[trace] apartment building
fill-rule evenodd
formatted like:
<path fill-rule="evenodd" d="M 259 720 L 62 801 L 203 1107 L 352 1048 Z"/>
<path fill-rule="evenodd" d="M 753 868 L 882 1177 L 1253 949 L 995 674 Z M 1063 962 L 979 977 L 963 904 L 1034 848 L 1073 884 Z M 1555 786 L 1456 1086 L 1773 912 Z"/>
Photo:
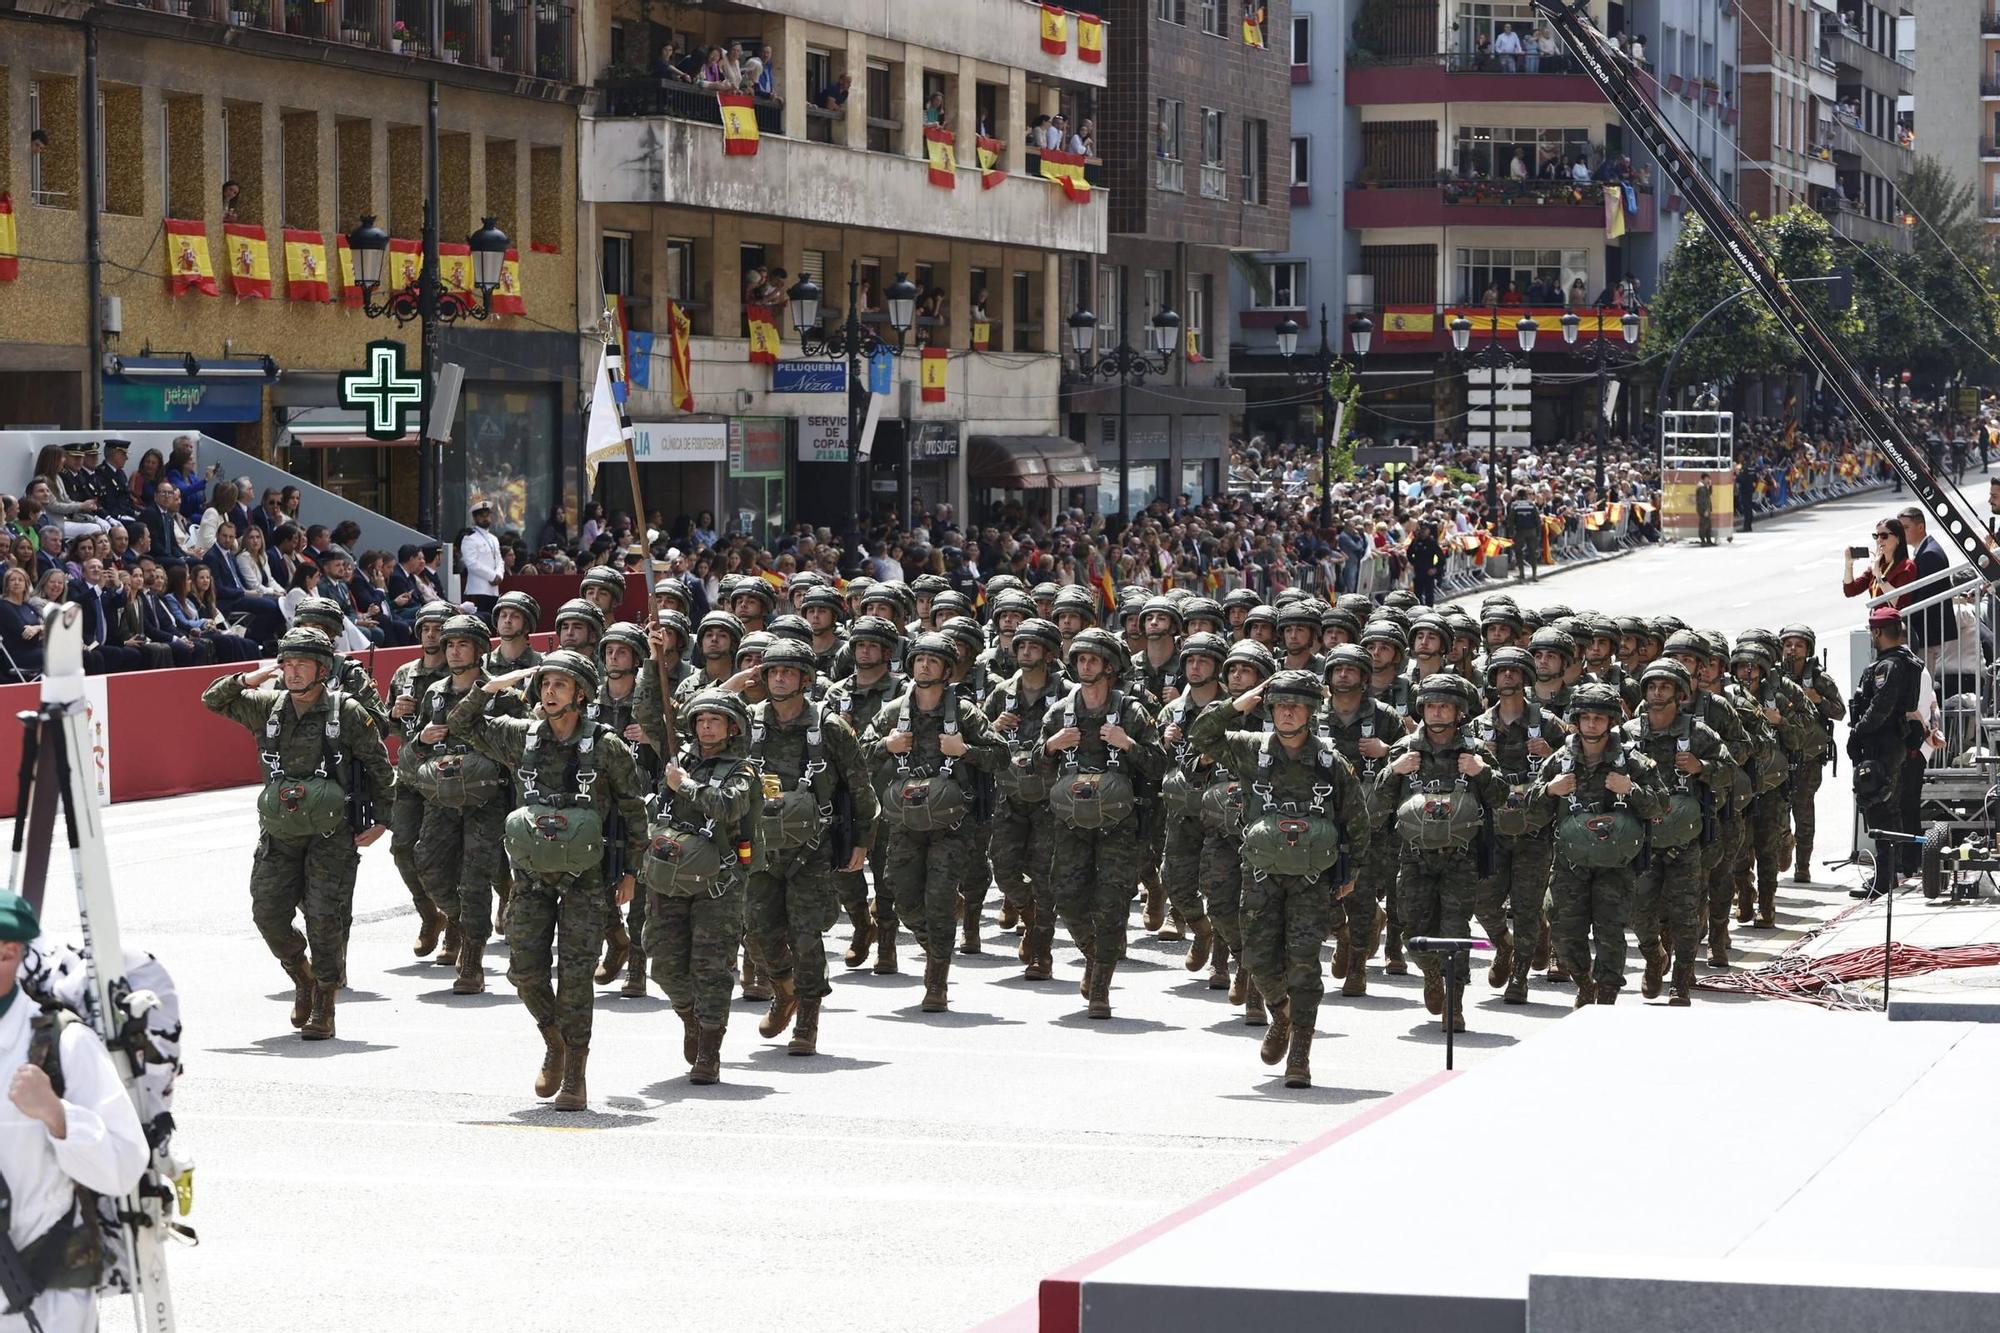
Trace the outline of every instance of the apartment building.
<path fill-rule="evenodd" d="M 294 472 L 408 524 L 417 517 L 416 449 L 368 440 L 357 417 L 338 408 L 337 374 L 363 365 L 365 343 L 388 336 L 405 340 L 416 365 L 417 329 L 366 317 L 343 282 L 339 240 L 371 214 L 408 253 L 422 230 L 428 90 L 438 95 L 441 239 L 454 254 L 489 215 L 514 242 L 502 314 L 446 328 L 440 354 L 465 368 L 465 388 L 440 490 L 441 523 L 455 528 L 471 488 L 494 495 L 510 525 L 535 526 L 573 486 L 577 452 L 574 12 L 546 0 L 448 0 L 439 8 L 409 0 L 151 0 L 148 4 L 51 4 L 0 15 L 0 188 L 11 205 L 18 245 L 17 277 L 0 283 L 0 423 L 82 429 L 187 427 L 281 460 Z M 96 199 L 97 253 L 88 244 L 91 199 Z"/>
<path fill-rule="evenodd" d="M 1922 118 L 1918 128 L 1924 153 L 1937 159 L 1955 179 L 1973 191 L 1989 237 L 2000 236 L 2000 5 L 1991 0 L 1935 0 L 1923 7 L 1916 45 L 1914 96 Z"/>

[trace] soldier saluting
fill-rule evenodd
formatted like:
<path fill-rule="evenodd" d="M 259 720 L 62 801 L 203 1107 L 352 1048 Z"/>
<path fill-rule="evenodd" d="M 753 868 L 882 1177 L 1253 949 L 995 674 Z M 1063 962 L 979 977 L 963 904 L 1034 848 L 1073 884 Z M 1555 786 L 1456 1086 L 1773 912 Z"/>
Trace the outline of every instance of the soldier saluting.
<path fill-rule="evenodd" d="M 367 708 L 346 693 L 328 688 L 337 660 L 330 643 L 319 632 L 294 630 L 280 638 L 276 665 L 216 679 L 203 693 L 203 705 L 257 735 L 266 779 L 258 800 L 260 835 L 250 879 L 253 920 L 295 987 L 291 1021 L 305 1040 L 326 1040 L 335 1036 L 335 994 L 342 981 L 359 852 L 386 830 L 374 822 L 373 810 L 390 795 L 395 781 L 383 741 Z M 302 907 L 306 933 L 301 936 L 292 919 Z M 258 688 L 273 677 L 282 679 L 282 690 Z"/>
<path fill-rule="evenodd" d="M 518 879 L 508 918 L 509 976 L 545 1039 L 545 1054 L 534 1090 L 560 1110 L 585 1110 L 587 1060 L 592 1028 L 593 973 L 611 902 L 626 905 L 634 894 L 635 876 L 628 869 L 607 897 L 603 883 L 604 829 L 614 809 L 623 821 L 626 867 L 638 866 L 647 846 L 646 794 L 630 749 L 610 728 L 585 718 L 582 710 L 595 693 L 599 677 L 594 661 L 572 650 L 558 649 L 535 667 L 502 674 L 466 694 L 448 713 L 449 731 L 515 771 L 521 800 L 504 821 L 504 842 Z M 493 700 L 527 679 L 540 716 L 529 718 L 491 716 L 487 711 Z"/>

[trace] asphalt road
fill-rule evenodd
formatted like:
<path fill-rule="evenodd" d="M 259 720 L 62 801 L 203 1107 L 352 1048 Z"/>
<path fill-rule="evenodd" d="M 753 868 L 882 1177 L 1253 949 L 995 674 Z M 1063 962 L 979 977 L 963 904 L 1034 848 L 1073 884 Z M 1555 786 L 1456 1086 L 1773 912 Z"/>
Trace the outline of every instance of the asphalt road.
<path fill-rule="evenodd" d="M 557 1116 L 531 1095 L 541 1043 L 490 952 L 488 995 L 450 996 L 448 969 L 411 960 L 414 917 L 383 844 L 364 856 L 339 1040 L 305 1045 L 287 1025 L 284 978 L 250 925 L 245 880 L 255 833 L 249 789 L 114 807 L 108 819 L 127 938 L 159 954 L 179 978 L 188 1035 L 178 1114 L 197 1164 L 195 1216 L 205 1243 L 174 1256 L 182 1327 L 202 1330 L 565 1327 L 960 1329 L 1031 1298 L 1038 1278 L 1119 1238 L 1442 1067 L 1442 1034 L 1422 1008 L 1417 977 L 1372 980 L 1369 997 L 1323 1004 L 1313 1090 L 1289 1092 L 1256 1057 L 1256 1030 L 1179 963 L 1182 946 L 1139 937 L 1116 981 L 1113 1022 L 1083 1019 L 1075 951 L 1058 946 L 1059 983 L 1027 983 L 988 911 L 985 954 L 954 966 L 950 1014 L 920 1015 L 921 970 L 892 978 L 838 972 L 815 1059 L 792 1058 L 754 1032 L 761 1006 L 739 1002 L 725 1045 L 724 1083 L 704 1090 L 686 1082 L 678 1023 L 663 999 L 599 998 L 590 1076 L 591 1113 Z M 1803 619 L 1819 628 L 1845 680 L 1846 629 L 1857 617 L 1837 588 L 1840 548 L 1862 542 L 1883 497 L 1826 506 L 1716 549 L 1656 549 L 1551 578 L 1521 600 L 1683 617 L 1730 631 Z M 1476 984 L 1460 1061 L 1492 1059 L 1569 1013 L 1570 993 L 1540 986 L 1521 1009 Z M 1842 892 L 1784 884 L 1779 929 L 1752 943 L 1766 953 L 1848 903 Z M 1822 852 L 1840 856 L 1848 815 L 1840 780 L 1822 790 Z M 57 887 L 47 914 L 54 929 L 74 920 L 67 894 Z M 1337 1226 L 1366 1200 L 1327 1199 L 1326 1226 Z"/>

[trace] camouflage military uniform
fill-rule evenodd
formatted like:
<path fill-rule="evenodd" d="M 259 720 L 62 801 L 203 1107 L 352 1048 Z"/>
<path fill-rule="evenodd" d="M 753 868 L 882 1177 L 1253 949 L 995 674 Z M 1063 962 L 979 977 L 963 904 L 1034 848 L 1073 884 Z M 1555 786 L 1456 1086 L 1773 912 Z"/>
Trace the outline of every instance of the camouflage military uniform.
<path fill-rule="evenodd" d="M 1733 792 L 1736 766 L 1725 745 L 1711 728 L 1683 711 L 1666 729 L 1656 730 L 1644 710 L 1621 728 L 1625 741 L 1653 761 L 1673 800 L 1711 813 L 1710 819 L 1697 818 L 1697 829 L 1690 841 L 1674 846 L 1665 845 L 1664 824 L 1652 834 L 1649 864 L 1636 872 L 1630 920 L 1647 965 L 1644 992 L 1649 999 L 1657 993 L 1663 976 L 1669 978 L 1675 1002 L 1684 1002 L 1691 993 L 1706 898 L 1704 829 Z M 1691 753 L 1703 766 L 1696 774 L 1681 774 L 1675 766 L 1679 752 Z"/>
<path fill-rule="evenodd" d="M 1208 913 L 1200 864 L 1205 832 L 1198 809 L 1175 810 L 1162 801 L 1157 822 L 1165 826 L 1163 837 L 1162 878 L 1170 906 L 1186 923 L 1204 919 Z M 1178 727 L 1182 734 L 1178 743 L 1165 743 L 1168 769 L 1181 771 L 1186 776 L 1189 795 L 1197 801 L 1214 774 L 1215 760 L 1197 753 L 1192 736 L 1193 724 L 1207 708 L 1230 699 L 1218 682 L 1214 698 L 1206 704 L 1196 704 L 1191 689 L 1161 709 L 1158 720 L 1163 736 L 1168 727 Z"/>
<path fill-rule="evenodd" d="M 1141 791 L 1143 812 L 1140 844 L 1136 852 L 1137 884 L 1144 892 L 1146 929 L 1157 929 L 1160 922 L 1154 918 L 1164 913 L 1168 895 L 1162 865 L 1168 831 L 1153 791 Z M 1150 710 L 1156 713 L 1162 708 L 1168 689 L 1179 690 L 1186 686 L 1181 661 L 1177 652 L 1160 665 L 1152 664 L 1143 646 L 1130 655 L 1122 684 Z"/>
<path fill-rule="evenodd" d="M 1376 777 L 1378 808 L 1395 813 L 1409 797 L 1426 792 L 1468 791 L 1488 812 L 1507 799 L 1507 788 L 1498 771 L 1496 756 L 1463 725 L 1442 746 L 1434 741 L 1425 727 L 1392 743 Z M 1415 845 L 1415 830 L 1408 820 L 1399 820 L 1396 829 L 1401 851 L 1394 895 L 1397 914 L 1405 934 L 1462 937 L 1469 931 L 1478 873 L 1475 852 L 1469 840 L 1464 845 L 1427 849 Z M 1442 977 L 1442 958 L 1433 952 L 1412 952 L 1411 957 L 1425 973 L 1428 1003 L 1440 981 L 1461 980 Z M 1487 766 L 1477 777 L 1460 774 L 1458 763 L 1461 754 L 1478 755 Z M 1405 753 L 1419 756 L 1418 769 L 1406 775 L 1391 771 Z"/>
<path fill-rule="evenodd" d="M 460 807 L 438 799 L 426 799 L 415 855 L 426 892 L 441 914 L 459 927 L 460 948 L 478 955 L 493 932 L 494 893 L 510 876 L 503 843 L 503 821 L 513 805 L 511 789 L 505 783 L 478 802 Z M 404 746 L 398 766 L 409 786 L 418 766 L 437 755 L 465 755 L 470 747 L 466 741 L 448 735 L 432 745 L 413 738 Z M 419 703 L 417 733 L 431 725 L 445 725 L 452 706 L 462 697 L 448 675 L 432 684 Z M 511 691 L 495 696 L 488 710 L 492 716 L 520 717 L 524 711 L 521 697 Z M 490 676 L 481 669 L 469 687 L 477 692 Z"/>
<path fill-rule="evenodd" d="M 1588 995 L 1600 1003 L 1614 1002 L 1623 980 L 1626 951 L 1626 927 L 1633 890 L 1634 865 L 1594 869 L 1573 864 L 1563 853 L 1559 829 L 1551 883 L 1552 937 L 1556 958 L 1577 981 L 1581 998 Z M 1574 736 L 1541 764 L 1533 794 L 1538 815 L 1551 823 L 1610 810 L 1618 799 L 1606 789 L 1605 780 L 1613 771 L 1624 771 L 1634 783 L 1622 802 L 1640 820 L 1656 819 L 1666 810 L 1666 788 L 1655 765 L 1641 753 L 1625 745 L 1614 729 L 1596 762 L 1585 756 L 1580 739 Z M 1573 772 L 1577 785 L 1568 796 L 1549 795 L 1547 785 L 1565 772 Z"/>
<path fill-rule="evenodd" d="M 416 849 L 424 814 L 424 802 L 414 787 L 398 783 L 393 795 L 388 816 L 392 859 L 421 915 L 431 901 L 418 868 Z M 421 700 L 432 683 L 448 675 L 441 651 L 434 664 L 426 663 L 422 657 L 403 663 L 392 675 L 388 694 L 391 701 L 406 697 Z M 422 725 L 414 712 L 408 719 L 392 719 L 406 751 L 412 738 Z"/>
<path fill-rule="evenodd" d="M 1356 889 L 1332 904 L 1332 930 L 1346 954 L 1345 967 L 1335 974 L 1355 978 L 1350 990 L 1356 994 L 1365 993 L 1366 966 L 1389 911 L 1381 901 L 1394 886 L 1399 853 L 1388 827 L 1388 809 L 1378 818 L 1371 817 L 1375 807 L 1373 785 L 1384 757 L 1367 757 L 1360 752 L 1363 740 L 1379 740 L 1390 747 L 1405 735 L 1404 716 L 1363 691 L 1361 703 L 1351 717 L 1342 717 L 1331 696 L 1319 716 L 1320 731 L 1330 739 L 1361 781 L 1364 800 L 1371 812 L 1369 837 L 1355 840 L 1347 854 Z"/>
<path fill-rule="evenodd" d="M 1796 682 L 1767 670 L 1760 695 L 1753 696 L 1739 683 L 1733 684 L 1751 741 L 1754 795 L 1746 815 L 1746 844 L 1736 860 L 1734 872 L 1739 920 L 1750 921 L 1753 895 L 1757 926 L 1768 928 L 1775 925 L 1775 893 L 1780 864 L 1786 860 L 1785 843 L 1791 811 L 1791 791 L 1795 767 L 1806 746 L 1809 732 L 1822 730 L 1817 713 Z M 1756 734 L 1760 726 L 1768 729 L 1777 741 L 1777 753 L 1767 748 L 1759 755 Z M 1782 765 L 1783 777 L 1772 785 L 1764 770 L 1772 764 Z M 1761 711 L 1775 707 L 1780 717 L 1774 724 Z"/>
<path fill-rule="evenodd" d="M 1698 689 L 1686 710 L 1715 732 L 1731 755 L 1731 784 L 1718 792 L 1716 800 L 1716 837 L 1712 844 L 1704 848 L 1703 869 L 1705 909 L 1711 966 L 1727 967 L 1731 909 L 1735 894 L 1734 866 L 1747 840 L 1751 783 L 1742 763 L 1748 752 L 1748 740 L 1738 707 L 1725 695 Z"/>
<path fill-rule="evenodd" d="M 322 837 L 297 839 L 261 833 L 253 861 L 250 884 L 253 921 L 275 956 L 291 970 L 309 955 L 312 980 L 322 987 L 336 988 L 344 977 L 346 944 L 352 920 L 352 901 L 359 856 L 351 828 L 344 827 Z M 311 774 L 330 761 L 335 751 L 325 730 L 334 699 L 339 701 L 339 754 L 359 761 L 365 775 L 364 805 L 389 795 L 395 780 L 382 739 L 369 710 L 350 695 L 327 692 L 303 713 L 291 706 L 285 689 L 245 689 L 241 675 L 226 675 L 214 680 L 203 693 L 203 706 L 251 731 L 264 753 L 275 757 L 277 771 L 288 778 Z M 279 704 L 277 735 L 272 738 L 267 728 Z M 303 938 L 292 922 L 302 912 L 306 928 Z M 346 775 L 331 770 L 328 775 L 345 783 Z"/>
<path fill-rule="evenodd" d="M 1810 689 L 1819 695 L 1816 705 L 1807 697 L 1817 716 L 1804 733 L 1802 747 L 1793 770 L 1790 803 L 1794 852 L 1792 859 L 1796 881 L 1804 882 L 1810 878 L 1812 854 L 1816 836 L 1816 796 L 1823 782 L 1825 767 L 1833 752 L 1833 724 L 1845 718 L 1847 709 L 1841 690 L 1815 658 L 1810 656 L 1796 662 L 1788 660 L 1781 662 L 1779 669 L 1803 691 Z"/>
<path fill-rule="evenodd" d="M 1561 719 L 1531 701 L 1524 701 L 1522 716 L 1509 723 L 1496 705 L 1474 720 L 1473 732 L 1491 749 L 1508 792 L 1493 810 L 1495 829 L 1492 875 L 1482 878 L 1474 889 L 1474 917 L 1483 933 L 1496 944 L 1495 972 L 1502 973 L 1511 1003 L 1525 1003 L 1532 953 L 1546 928 L 1546 912 L 1554 850 L 1547 822 L 1536 818 L 1530 807 L 1530 788 L 1543 758 L 1530 754 L 1530 742 L 1538 739 L 1553 747 L 1561 745 L 1566 729 Z"/>
<path fill-rule="evenodd" d="M 520 656 L 510 659 L 503 655 L 504 643 L 497 643 L 494 647 L 486 653 L 482 660 L 482 666 L 490 677 L 540 665 L 543 655 L 528 645 Z M 531 625 L 528 631 L 533 632 L 535 627 Z"/>
<path fill-rule="evenodd" d="M 510 962 L 508 977 L 539 1027 L 554 1025 L 570 1049 L 588 1048 L 592 1027 L 593 978 L 607 916 L 602 864 L 574 876 L 518 874 L 507 923 Z M 451 734 L 471 742 L 515 771 L 524 784 L 531 773 L 537 790 L 552 797 L 585 795 L 608 829 L 614 812 L 622 819 L 625 866 L 637 867 L 646 847 L 645 790 L 629 746 L 606 728 L 582 720 L 567 741 L 555 737 L 547 721 L 485 715 L 491 696 L 474 689 L 455 705 L 448 716 Z M 589 737 L 596 777 L 588 793 L 577 793 L 573 767 L 582 763 L 581 742 Z"/>
<path fill-rule="evenodd" d="M 1036 785 L 1040 778 L 1035 755 L 1048 706 L 1067 691 L 1064 679 L 1051 666 L 1040 692 L 1031 697 L 1018 669 L 993 688 L 982 709 L 991 721 L 1012 710 L 1020 722 L 1012 734 L 1002 734 L 1008 746 L 1008 761 L 999 778 L 1003 796 L 994 820 L 990 856 L 1004 900 L 1020 916 L 1024 925 L 1020 959 L 1040 973 L 1042 945 L 1052 942 L 1056 919 L 1052 866 L 1055 826 L 1045 795 L 1033 798 L 1020 784 L 1023 778 Z"/>
<path fill-rule="evenodd" d="M 844 719 L 857 738 L 864 737 L 883 704 L 907 690 L 908 679 L 891 666 L 873 685 L 861 685 L 850 662 L 847 674 L 837 680 L 828 693 L 825 705 Z M 855 930 L 854 943 L 844 960 L 850 968 L 865 965 L 874 928 L 869 903 L 869 883 L 864 871 L 835 871 L 834 880 L 835 891 L 842 909 L 846 912 Z M 878 819 L 873 827 L 868 848 L 868 866 L 879 886 L 885 862 L 887 823 Z"/>
<path fill-rule="evenodd" d="M 708 1028 L 724 1027 L 729 1016 L 738 947 L 744 931 L 744 882 L 747 874 L 736 858 L 735 844 L 762 801 L 755 773 L 743 753 L 743 738 L 734 736 L 720 754 L 703 758 L 692 744 L 685 745 L 678 761 L 688 778 L 678 793 L 662 782 L 655 830 L 673 828 L 698 832 L 711 825 L 724 860 L 721 873 L 709 887 L 679 886 L 669 892 L 640 889 L 650 899 L 641 940 L 651 978 L 665 992 L 676 1011 Z"/>
<path fill-rule="evenodd" d="M 649 657 L 641 656 L 631 688 L 622 698 L 613 694 L 608 672 L 593 702 L 585 709 L 585 720 L 599 722 L 627 742 L 639 772 L 642 788 L 649 792 L 657 788 L 662 767 L 659 756 L 665 748 L 664 717 L 657 670 Z M 631 993 L 643 996 L 644 963 L 642 942 L 648 894 L 636 890 L 621 924 L 621 910 L 612 899 L 617 878 L 628 870 L 638 870 L 636 863 L 625 865 L 609 835 L 606 848 L 611 852 L 606 869 L 607 919 L 607 945 L 612 951 L 599 971 L 600 984 L 616 980 L 617 964 L 623 963 L 630 949 L 632 982 L 639 988 Z M 644 739 L 634 744 L 626 735 L 626 728 L 637 725 Z M 622 923 L 627 929 L 621 941 L 617 929 Z"/>

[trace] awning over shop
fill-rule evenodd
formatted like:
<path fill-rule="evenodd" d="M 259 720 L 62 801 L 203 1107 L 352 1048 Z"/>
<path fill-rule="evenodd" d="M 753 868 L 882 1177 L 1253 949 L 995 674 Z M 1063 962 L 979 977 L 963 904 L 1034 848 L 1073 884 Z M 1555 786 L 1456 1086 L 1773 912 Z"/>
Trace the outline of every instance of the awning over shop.
<path fill-rule="evenodd" d="M 1096 461 L 1081 443 L 1059 436 L 1009 436 L 971 435 L 970 444 L 969 477 L 974 486 L 1016 489 L 1057 489 L 1098 485 L 1100 477 Z"/>
<path fill-rule="evenodd" d="M 291 409 L 279 447 L 413 447 L 417 442 L 417 431 L 409 429 L 401 439 L 390 441 L 377 440 L 367 435 L 363 413 L 339 407 L 312 406 Z"/>

